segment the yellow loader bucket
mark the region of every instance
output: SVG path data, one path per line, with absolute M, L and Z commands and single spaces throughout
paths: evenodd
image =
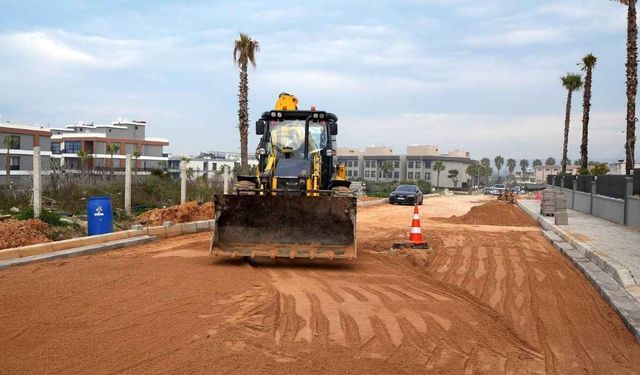
M 356 258 L 356 198 L 350 197 L 319 196 L 315 197 L 282 195 L 218 195 L 214 196 L 215 211 L 215 227 L 211 245 L 211 254 L 228 256 L 304 258 L 314 259 L 318 258 L 333 259 L 341 258 L 350 259 Z

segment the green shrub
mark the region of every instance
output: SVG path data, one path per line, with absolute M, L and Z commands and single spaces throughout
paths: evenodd
M 68 224 L 61 220 L 62 216 L 53 211 L 43 209 L 39 217 L 38 218 L 42 221 L 50 225 L 55 226 L 65 226 Z M 34 218 L 34 210 L 32 206 L 27 207 L 22 209 L 15 217 L 16 219 L 21 220 L 28 220 Z

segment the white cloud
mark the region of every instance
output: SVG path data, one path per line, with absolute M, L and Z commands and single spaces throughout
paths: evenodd
M 538 29 L 519 29 L 506 32 L 501 32 L 471 37 L 466 39 L 467 44 L 474 47 L 502 47 L 525 46 L 534 44 L 551 43 L 563 43 L 568 41 L 572 38 L 567 31 L 557 28 L 540 28 Z
M 44 66 L 54 64 L 61 66 L 67 65 L 76 67 L 81 66 L 93 68 L 104 68 L 111 69 L 126 68 L 140 63 L 156 53 L 162 42 L 166 44 L 167 40 L 163 40 L 152 42 L 139 40 L 111 39 L 99 36 L 76 34 L 58 30 L 23 32 L 0 35 L 0 45 L 7 54 L 22 59 L 27 62 Z

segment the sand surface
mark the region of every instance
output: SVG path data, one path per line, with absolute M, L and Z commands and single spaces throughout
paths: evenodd
M 241 373 L 280 374 L 284 373 L 417 374 L 631 374 L 640 372 L 640 347 L 618 317 L 577 270 L 545 241 L 538 228 L 442 222 L 438 217 L 460 216 L 487 199 L 480 197 L 427 198 L 421 208 L 422 227 L 433 248 L 433 252 L 387 251 L 393 241 L 406 237 L 414 208 L 383 205 L 358 210 L 359 258 L 353 262 L 260 261 L 255 268 L 240 260 L 208 258 L 209 233 L 185 236 L 105 254 L 36 264 L 0 271 L 0 359 L 3 373 Z

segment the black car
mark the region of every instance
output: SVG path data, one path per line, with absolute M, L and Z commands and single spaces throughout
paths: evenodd
M 394 204 L 416 204 L 422 205 L 423 201 L 423 194 L 420 190 L 416 185 L 400 185 L 389 195 L 389 203 Z

